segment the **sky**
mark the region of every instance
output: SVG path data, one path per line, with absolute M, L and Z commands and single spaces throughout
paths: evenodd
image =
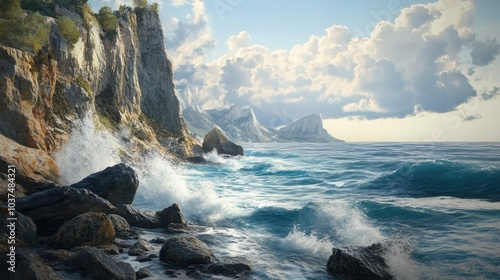
M 275 1 L 252 0 L 160 0 L 160 14 L 166 39 L 167 52 L 174 65 L 174 81 L 179 95 L 194 101 L 204 109 L 224 108 L 235 104 L 252 107 L 262 125 L 276 127 L 314 113 L 322 113 L 325 127 L 333 136 L 348 141 L 500 141 L 500 58 L 500 0 L 450 0 L 428 1 L 407 0 L 351 1 L 321 0 L 310 1 L 302 0 Z M 90 1 L 93 10 L 107 4 L 115 9 L 121 4 L 131 4 L 130 0 Z

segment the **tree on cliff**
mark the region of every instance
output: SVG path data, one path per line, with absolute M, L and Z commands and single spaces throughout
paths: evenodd
M 113 35 L 116 30 L 117 26 L 117 19 L 116 15 L 112 13 L 112 8 L 108 6 L 103 6 L 99 11 L 97 15 L 97 18 L 100 25 L 102 29 L 108 36 Z
M 25 16 L 21 8 L 20 0 L 0 0 L 0 6 L 2 9 L 0 12 L 0 43 L 5 45 L 27 51 L 37 52 L 39 50 L 49 41 L 50 29 L 44 18 L 37 12 L 31 12 Z

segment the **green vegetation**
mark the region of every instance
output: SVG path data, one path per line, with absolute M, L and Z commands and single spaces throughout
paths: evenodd
M 0 6 L 2 9 L 0 12 L 0 43 L 8 46 L 35 53 L 37 52 L 49 41 L 50 29 L 44 18 L 37 12 L 32 12 L 24 16 L 20 4 L 20 0 L 0 0 Z
M 148 5 L 147 0 L 133 0 L 134 7 L 140 9 L 147 9 L 148 7 Z
M 92 94 L 92 90 L 91 89 L 90 84 L 86 79 L 81 76 L 77 76 L 73 81 L 75 84 L 83 88 L 87 93 Z
M 108 37 L 112 36 L 116 33 L 117 23 L 117 17 L 112 11 L 111 7 L 107 6 L 103 6 L 99 11 L 97 15 L 97 19 L 103 31 L 105 32 Z
M 71 50 L 72 49 L 73 49 L 75 43 L 77 43 L 80 37 L 80 31 L 77 25 L 73 20 L 66 16 L 61 16 L 63 17 L 58 17 L 56 22 L 59 29 L 59 31 L 61 35 L 66 41 L 69 45 Z

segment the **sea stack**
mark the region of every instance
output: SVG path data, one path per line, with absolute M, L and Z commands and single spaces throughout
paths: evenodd
M 211 152 L 214 149 L 216 149 L 218 154 L 225 154 L 233 156 L 241 155 L 242 156 L 244 155 L 244 151 L 242 146 L 236 144 L 230 141 L 219 128 L 215 128 L 206 135 L 203 142 L 202 148 L 205 153 Z

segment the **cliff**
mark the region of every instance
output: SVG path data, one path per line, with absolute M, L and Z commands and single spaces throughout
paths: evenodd
M 58 7 L 55 11 L 57 15 L 68 16 L 79 24 L 80 38 L 72 49 L 59 32 L 55 19 L 50 17 L 44 17 L 50 25 L 50 41 L 41 51 L 36 54 L 0 45 L 0 134 L 24 146 L 42 151 L 50 155 L 57 150 L 68 137 L 75 120 L 82 119 L 89 111 L 96 115 L 99 126 L 113 131 L 124 126 L 130 128 L 132 142 L 145 146 L 154 146 L 161 149 L 175 151 L 180 156 L 189 155 L 194 142 L 187 136 L 173 82 L 172 66 L 166 54 L 161 24 L 158 13 L 145 9 L 138 12 L 126 11 L 119 16 L 117 28 L 112 36 L 105 35 L 95 19 L 87 22 L 86 27 L 78 14 Z M 176 143 L 174 150 L 171 143 Z
M 289 125 L 279 129 L 278 134 L 279 141 L 286 142 L 341 142 L 341 140 L 335 138 L 328 133 L 324 128 L 321 114 L 312 114 L 314 115 L 307 116 L 296 121 Z

